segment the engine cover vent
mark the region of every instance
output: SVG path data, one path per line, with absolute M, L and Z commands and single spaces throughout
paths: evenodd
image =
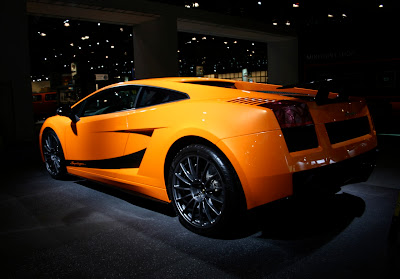
M 241 104 L 258 106 L 263 104 L 272 103 L 276 102 L 278 100 L 272 99 L 274 100 L 267 99 L 257 98 L 239 97 L 238 98 L 230 100 L 229 100 L 226 102 Z

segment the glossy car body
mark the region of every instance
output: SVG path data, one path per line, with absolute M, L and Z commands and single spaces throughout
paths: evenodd
M 43 158 L 47 162 L 44 135 L 46 131 L 54 131 L 62 148 L 66 170 L 71 174 L 128 189 L 162 201 L 169 202 L 174 199 L 168 189 L 169 177 L 174 171 L 170 168 L 179 151 L 193 144 L 207 146 L 225 158 L 233 168 L 231 176 L 236 176 L 240 194 L 247 210 L 286 197 L 313 186 L 324 189 L 334 178 L 338 185 L 368 178 L 373 161 L 370 157 L 377 145 L 376 134 L 365 101 L 359 98 L 342 99 L 336 94 L 326 92 L 324 97 L 318 96 L 315 90 L 296 88 L 281 88 L 277 85 L 251 83 L 213 79 L 185 78 L 162 78 L 126 82 L 108 86 L 90 95 L 73 106 L 71 111 L 47 119 L 41 128 L 40 139 Z M 104 92 L 114 92 L 117 97 L 126 91 L 131 95 L 122 107 L 106 111 L 102 106 L 102 102 L 111 102 L 110 98 L 100 98 Z M 193 198 L 201 195 L 192 191 Z M 195 180 L 186 174 L 186 179 Z M 93 105 L 100 109 L 88 108 Z M 189 164 L 186 169 L 194 167 Z

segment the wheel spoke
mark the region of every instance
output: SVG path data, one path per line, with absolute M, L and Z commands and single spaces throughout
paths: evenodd
M 194 179 L 190 173 L 181 162 L 180 165 L 180 166 L 182 170 L 188 179 L 192 182 L 194 181 Z
M 207 171 L 210 165 L 209 161 L 207 161 L 202 173 L 201 180 L 202 181 L 204 181 L 206 178 Z
M 195 173 L 197 178 L 199 178 L 199 156 L 197 156 L 196 159 L 196 168 Z
M 191 189 L 187 187 L 183 187 L 179 185 L 174 185 L 174 189 L 185 191 L 191 191 Z
M 179 173 L 175 173 L 175 176 L 181 181 L 190 186 L 192 183 L 186 179 L 182 177 Z
M 191 161 L 189 156 L 187 159 L 190 172 L 190 175 L 192 179 L 190 180 L 192 181 L 194 181 L 197 177 L 195 172 L 193 168 L 192 162 Z M 190 179 L 190 177 L 188 178 Z
M 47 138 L 45 142 L 45 147 L 48 152 L 51 153 L 53 150 L 51 142 L 51 139 L 49 138 Z
M 205 201 L 208 206 L 215 214 L 219 216 L 220 215 L 220 211 L 217 210 L 211 202 L 207 199 L 205 199 Z
M 199 203 L 198 210 L 199 218 L 199 222 L 202 226 L 203 225 L 203 221 L 202 206 L 203 202 L 199 202 L 198 205 Z
M 58 160 L 54 159 L 53 162 L 54 162 L 54 166 L 57 172 L 60 168 L 60 161 L 57 159 Z
M 182 196 L 178 198 L 176 198 L 176 201 L 180 201 L 185 199 L 193 195 L 190 193 L 184 196 Z
M 217 202 L 221 204 L 225 203 L 224 202 L 224 201 L 217 198 L 213 195 L 207 194 L 206 197 L 212 199 L 212 200 Z
M 203 201 L 202 203 L 204 211 L 205 214 L 209 222 L 211 223 L 215 220 L 211 217 L 211 215 L 207 206 L 206 207 L 206 203 Z
M 193 199 L 194 203 L 191 211 L 191 220 L 193 223 L 194 219 L 194 216 L 195 210 L 197 206 L 198 202 Z M 188 204 L 189 206 L 189 203 Z

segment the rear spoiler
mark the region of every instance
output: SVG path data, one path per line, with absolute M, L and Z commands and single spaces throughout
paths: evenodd
M 305 88 L 314 89 L 318 90 L 316 95 L 315 97 L 315 101 L 317 105 L 322 105 L 334 102 L 341 102 L 346 101 L 348 100 L 348 96 L 342 93 L 341 92 L 335 100 L 334 100 L 327 98 L 329 97 L 329 93 L 331 92 L 329 88 L 333 88 L 331 79 L 325 79 L 325 80 L 306 82 L 308 83 L 303 83 L 286 85 L 276 88 L 279 89 L 285 89 L 297 87 L 300 88 Z

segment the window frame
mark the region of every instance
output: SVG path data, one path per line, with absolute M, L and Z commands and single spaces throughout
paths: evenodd
M 186 100 L 191 98 L 187 93 L 167 88 L 148 85 L 134 84 L 128 84 L 126 85 L 120 85 L 102 90 L 86 98 L 80 102 L 73 106 L 72 110 L 77 112 L 74 113 L 79 117 L 90 117 L 108 114 L 124 111 L 140 109 L 148 107 L 171 103 Z M 138 92 L 134 103 L 133 108 L 125 109 L 117 111 L 106 113 L 91 115 L 84 116 L 82 115 L 89 100 L 96 97 L 99 94 L 101 94 L 108 90 L 114 90 L 118 88 L 122 88 L 123 87 L 128 87 L 138 88 Z M 144 88 L 152 88 L 160 90 L 168 91 L 176 93 L 183 97 L 180 99 L 150 105 L 146 106 L 138 107 L 138 100 L 141 98 L 145 91 Z

